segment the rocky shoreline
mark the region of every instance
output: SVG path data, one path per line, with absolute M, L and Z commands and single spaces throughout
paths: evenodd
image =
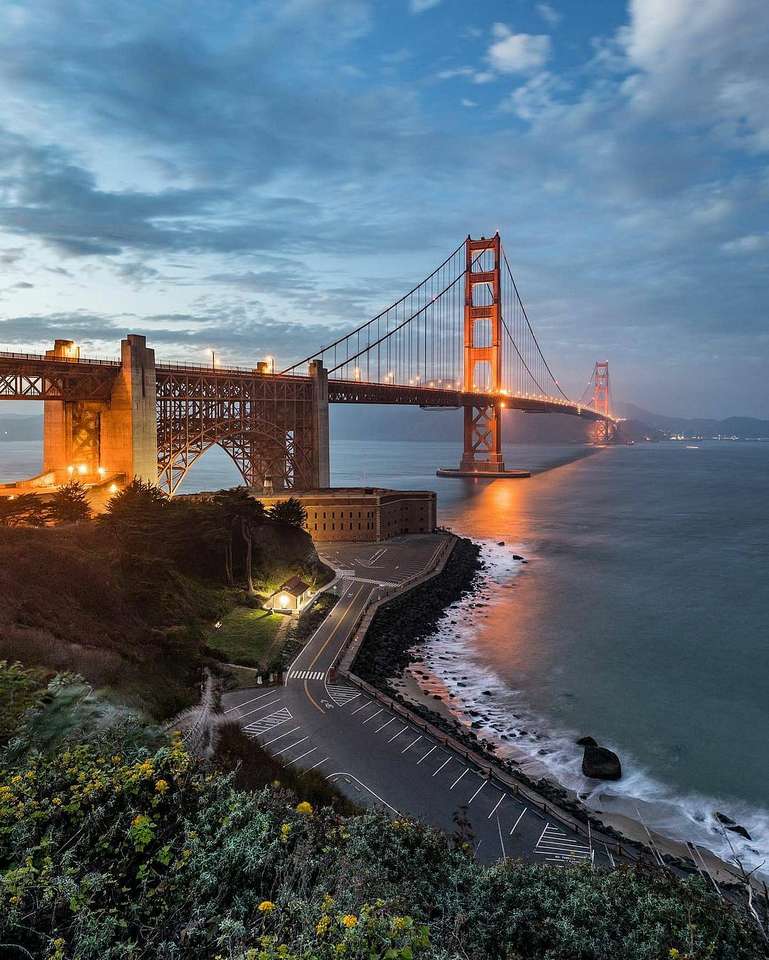
M 547 777 L 530 778 L 522 769 L 518 761 L 497 756 L 497 744 L 475 733 L 482 723 L 470 717 L 467 723 L 455 715 L 452 700 L 419 689 L 420 666 L 425 659 L 420 645 L 431 636 L 451 605 L 480 589 L 485 565 L 478 545 L 466 538 L 459 538 L 443 571 L 435 577 L 404 594 L 399 594 L 378 609 L 351 668 L 355 674 L 472 750 L 482 754 L 520 782 L 548 801 L 618 843 L 655 863 L 657 853 L 666 864 L 693 875 L 698 874 L 698 868 L 686 855 L 681 845 L 656 836 L 655 851 L 645 841 L 632 837 L 593 815 L 580 801 L 578 796 Z M 420 691 L 416 696 L 409 690 L 410 686 Z M 727 876 L 719 870 L 723 882 Z M 465 708 L 463 714 L 473 713 Z

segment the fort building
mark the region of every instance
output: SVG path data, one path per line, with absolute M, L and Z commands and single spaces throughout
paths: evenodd
M 307 514 L 305 528 L 315 542 L 379 541 L 403 534 L 431 533 L 436 529 L 437 496 L 434 491 L 404 490 L 367 487 L 362 488 L 322 488 L 306 490 L 293 490 L 264 495 L 256 495 L 267 508 L 292 496 L 301 502 Z

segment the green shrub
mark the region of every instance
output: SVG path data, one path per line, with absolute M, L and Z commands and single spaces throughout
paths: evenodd
M 33 754 L 14 766 L 6 762 L 0 775 L 0 945 L 21 945 L 34 956 L 64 960 L 113 960 L 140 957 L 180 960 L 311 958 L 462 960 L 666 960 L 675 955 L 691 960 L 751 960 L 766 955 L 757 931 L 742 916 L 708 892 L 701 881 L 679 881 L 670 876 L 627 868 L 610 873 L 509 863 L 486 869 L 455 850 L 445 837 L 413 821 L 370 813 L 346 818 L 329 807 L 319 808 L 279 786 L 253 793 L 236 789 L 233 780 L 195 762 L 177 741 L 151 752 L 117 727 L 88 741 L 62 747 L 49 758 Z

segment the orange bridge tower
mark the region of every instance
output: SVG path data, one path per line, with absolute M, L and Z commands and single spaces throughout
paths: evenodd
M 502 386 L 501 251 L 500 237 L 498 233 L 490 239 L 466 240 L 465 300 L 464 305 L 464 369 L 463 390 L 467 393 L 498 394 Z M 496 402 L 464 406 L 464 446 L 460 471 L 504 473 L 501 431 L 501 408 Z

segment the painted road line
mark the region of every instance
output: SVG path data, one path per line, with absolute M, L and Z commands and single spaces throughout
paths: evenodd
M 437 750 L 437 745 L 435 745 L 423 755 L 417 763 L 417 765 L 421 764 L 436 748 Z
M 500 797 L 496 804 L 491 811 L 487 818 L 487 819 L 491 819 L 494 814 L 502 802 L 505 798 L 504 792 Z M 497 820 L 499 822 L 498 817 Z
M 354 715 L 363 710 L 371 704 L 368 702 L 366 703 L 352 711 L 351 715 Z
M 298 726 L 290 730 L 285 732 L 269 741 L 263 744 L 264 748 L 279 740 L 297 731 L 301 728 L 299 724 Z
M 509 835 L 512 835 L 515 830 L 516 829 L 526 813 L 529 808 L 525 807 L 524 808 L 515 823 L 512 828 L 509 832 Z
M 381 708 L 368 718 L 366 720 L 362 721 L 362 725 L 364 725 L 369 722 L 377 716 L 383 712 L 384 708 Z
M 405 749 L 401 751 L 402 754 L 406 752 L 418 742 L 423 739 L 423 738 L 422 734 L 413 741 L 404 748 Z
M 391 743 L 404 732 L 408 729 L 409 729 L 408 725 L 406 725 L 396 734 L 386 742 Z
M 450 755 L 444 762 L 432 775 L 434 777 L 453 759 Z
M 615 861 L 606 843 L 603 843 L 606 853 L 607 857 L 611 863 L 612 869 L 615 869 L 616 865 Z
M 265 697 L 273 696 L 275 692 L 274 690 L 270 690 L 258 696 L 236 705 L 225 711 L 225 714 L 232 712 L 252 703 L 263 700 Z
M 467 805 L 471 804 L 476 797 L 483 789 L 487 784 L 488 781 L 484 780 L 469 800 Z
M 329 758 L 328 756 L 322 759 L 323 760 L 318 761 L 309 768 L 311 770 L 316 768 L 327 761 Z
M 457 779 L 454 781 L 449 789 L 453 790 L 454 788 L 469 771 L 469 768 L 466 767 Z
M 254 709 L 243 715 L 240 719 L 244 719 L 252 714 L 261 712 L 261 711 L 281 702 L 281 698 L 279 697 L 274 700 L 260 707 Z
M 288 762 L 296 763 L 305 757 L 308 756 L 317 751 L 318 747 L 314 747 L 299 756 L 292 759 Z
M 399 814 L 399 811 L 378 795 L 362 781 L 353 775 L 345 772 L 340 772 L 329 775 L 327 778 L 333 782 L 337 778 L 342 777 L 350 784 L 354 786 L 353 780 L 369 793 L 378 801 L 390 809 L 394 814 Z M 355 788 L 360 792 L 359 788 Z
M 500 843 L 501 846 L 503 859 L 506 859 L 506 852 L 500 824 L 499 817 L 497 817 L 496 820 L 497 824 Z
M 276 752 L 276 757 L 282 754 L 303 742 L 307 741 L 309 738 L 308 736 L 296 741 L 290 745 Z
M 387 721 L 378 728 L 376 728 L 375 733 L 377 733 L 388 726 L 393 722 L 395 722 L 395 717 L 391 717 L 391 719 Z
M 261 735 L 270 731 L 280 725 L 293 719 L 292 713 L 285 707 L 265 717 L 261 718 L 246 725 L 243 728 L 246 733 Z

